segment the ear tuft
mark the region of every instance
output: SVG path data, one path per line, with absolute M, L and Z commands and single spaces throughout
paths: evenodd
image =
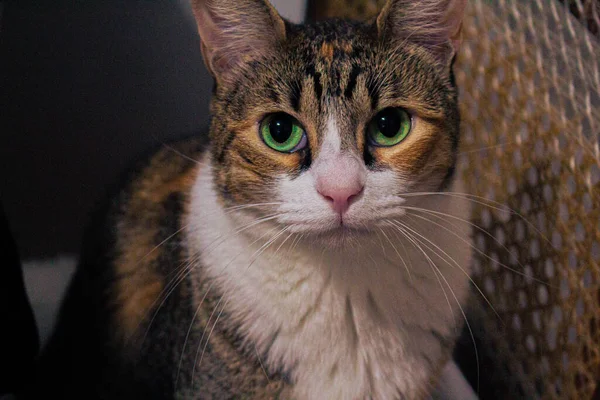
M 248 60 L 260 58 L 278 50 L 278 46 L 285 38 L 285 23 L 274 8 L 265 0 L 192 0 L 192 6 L 197 23 L 202 45 L 202 50 L 205 62 L 208 68 L 217 80 L 223 79 L 236 66 Z
M 393 40 L 408 41 L 424 47 L 429 51 L 442 63 L 448 65 L 460 47 L 463 19 L 467 0 L 423 0 L 419 1 L 407 0 L 388 0 L 378 17 L 376 22 L 379 35 L 385 40 Z

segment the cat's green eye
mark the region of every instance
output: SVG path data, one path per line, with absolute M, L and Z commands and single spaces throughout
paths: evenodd
M 276 151 L 290 153 L 303 149 L 307 143 L 306 133 L 300 123 L 294 117 L 282 112 L 267 115 L 260 125 L 260 134 L 264 142 L 270 147 Z
M 387 147 L 396 145 L 406 138 L 410 132 L 412 127 L 412 122 L 411 115 L 405 110 L 401 108 L 386 108 L 378 113 L 370 122 L 367 129 L 368 136 L 371 143 L 376 146 Z

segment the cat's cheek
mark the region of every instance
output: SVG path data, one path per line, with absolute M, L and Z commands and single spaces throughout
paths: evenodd
M 451 145 L 446 139 L 439 140 L 437 135 L 435 136 L 422 136 L 398 145 L 392 148 L 375 148 L 372 153 L 377 165 L 383 168 L 388 169 L 394 172 L 408 183 L 407 188 L 429 188 L 434 189 L 441 183 L 450 170 L 454 167 L 455 159 L 452 155 Z

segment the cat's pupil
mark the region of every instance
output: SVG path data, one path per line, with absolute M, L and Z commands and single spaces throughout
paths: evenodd
M 283 143 L 287 141 L 290 137 L 293 131 L 294 122 L 293 122 L 292 118 L 284 114 L 280 114 L 282 115 L 277 115 L 270 121 L 269 126 L 269 131 L 272 137 L 275 141 L 279 143 Z
M 392 110 L 385 110 L 379 114 L 377 121 L 378 128 L 381 133 L 386 137 L 391 138 L 397 135 L 400 129 L 402 121 L 400 115 Z

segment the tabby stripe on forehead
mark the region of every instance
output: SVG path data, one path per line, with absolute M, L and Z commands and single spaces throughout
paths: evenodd
M 353 65 L 352 69 L 349 75 L 348 80 L 344 94 L 345 97 L 349 99 L 353 97 L 352 96 L 356 86 L 358 77 L 362 72 L 362 68 L 361 67 L 357 65 Z
M 321 82 L 321 73 L 316 71 L 314 64 L 310 64 L 306 69 L 306 74 L 313 79 L 314 83 L 315 95 L 320 105 L 321 98 L 322 96 L 323 88 Z
M 300 110 L 300 101 L 302 94 L 303 87 L 301 82 L 297 81 L 291 85 L 290 99 L 289 97 L 291 107 L 294 111 L 299 112 Z
M 371 99 L 371 107 L 374 111 L 377 108 L 379 100 L 379 92 L 377 86 L 377 84 L 372 80 L 374 79 L 369 79 L 367 86 L 368 92 Z
M 278 103 L 279 101 L 279 95 L 275 89 L 271 87 L 271 88 L 268 89 L 268 96 L 273 102 Z

